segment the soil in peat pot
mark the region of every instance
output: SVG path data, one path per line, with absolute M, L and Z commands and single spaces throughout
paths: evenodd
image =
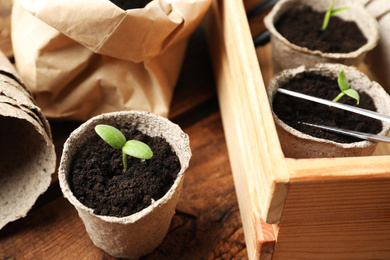
M 122 9 L 125 10 L 139 8 L 144 8 L 148 3 L 152 1 L 153 0 L 109 0 L 113 3 Z
M 299 123 L 300 122 L 305 122 L 314 124 L 331 126 L 368 133 L 376 134 L 383 130 L 381 121 L 336 108 L 279 93 L 276 93 L 273 102 L 273 109 L 278 118 L 291 127 L 301 132 L 305 133 L 314 137 L 331 140 L 340 143 L 349 143 L 361 141 L 361 139 L 333 133 Z M 331 78 L 308 72 L 304 72 L 295 76 L 290 82 L 280 87 L 290 90 L 329 100 L 333 100 L 340 92 L 336 78 Z M 358 107 L 374 111 L 376 111 L 375 105 L 371 97 L 367 94 L 363 92 L 359 92 L 360 100 Z M 337 102 L 356 106 L 356 100 L 345 95 Z
M 308 48 L 310 50 L 319 50 L 325 53 L 346 53 L 353 52 L 368 42 L 358 27 L 355 22 L 345 21 L 336 16 L 331 16 L 327 29 L 324 32 L 321 28 L 325 14 L 325 12 L 315 12 L 311 7 L 305 6 L 293 6 L 291 9 L 281 16 L 279 20 L 275 23 L 275 27 L 279 33 L 285 37 L 289 41 L 295 45 Z
M 134 129 L 128 129 L 120 128 L 128 140 L 135 139 L 143 142 L 149 145 L 153 152 L 152 159 L 144 160 L 128 156 L 128 168 L 126 172 L 123 172 L 122 151 L 118 149 L 114 149 L 100 138 L 97 134 L 88 140 L 75 155 L 72 161 L 69 179 L 70 187 L 76 198 L 83 204 L 88 207 L 93 209 L 95 214 L 100 215 L 122 217 L 127 216 L 140 211 L 150 205 L 152 200 L 156 201 L 165 195 L 167 191 L 171 188 L 181 168 L 180 162 L 178 157 L 169 144 L 162 137 L 150 137 Z

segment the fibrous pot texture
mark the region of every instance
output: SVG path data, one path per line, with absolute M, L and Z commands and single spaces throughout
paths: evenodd
M 35 103 L 33 98 L 14 68 L 7 58 L 0 51 L 0 169 L 0 229 L 10 222 L 26 216 L 40 195 L 46 191 L 50 184 L 51 180 L 51 174 L 55 171 L 56 165 L 56 156 L 54 146 L 52 142 L 50 125 L 40 109 Z
M 56 158 L 54 146 L 42 127 L 31 117 L 20 109 L 8 104 L 0 103 L 0 110 L 2 111 L 0 117 L 0 182 L 0 228 L 12 221 L 25 216 L 34 204 L 39 195 L 46 191 L 50 184 L 51 178 L 51 174 L 55 171 Z

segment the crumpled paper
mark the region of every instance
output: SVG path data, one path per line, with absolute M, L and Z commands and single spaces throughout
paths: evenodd
M 145 8 L 123 10 L 107 0 L 60 1 L 40 0 L 19 0 L 14 3 L 12 15 L 12 40 L 17 70 L 33 93 L 35 100 L 47 117 L 77 120 L 86 120 L 98 114 L 106 112 L 135 109 L 149 111 L 160 115 L 167 116 L 171 99 L 185 53 L 188 36 L 197 28 L 211 3 L 211 0 L 152 0 Z

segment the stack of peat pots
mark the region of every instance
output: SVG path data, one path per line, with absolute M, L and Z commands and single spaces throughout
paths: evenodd
M 35 203 L 40 194 L 46 191 L 50 184 L 51 180 L 51 174 L 55 171 L 56 157 L 49 124 L 39 107 L 37 107 L 31 94 L 25 86 L 13 66 L 5 56 L 4 54 L 0 53 L 0 157 L 0 230 L 8 223 L 25 216 Z

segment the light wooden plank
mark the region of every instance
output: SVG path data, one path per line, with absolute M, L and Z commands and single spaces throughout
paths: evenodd
M 225 116 L 226 113 L 232 114 L 232 110 L 230 109 L 226 110 L 226 102 L 221 102 L 221 99 L 225 99 L 227 94 L 225 86 L 231 79 L 230 74 L 230 70 L 226 55 L 226 51 L 219 34 L 215 32 L 220 32 L 220 19 L 218 10 L 219 6 L 215 0 L 212 4 L 211 9 L 212 15 L 208 16 L 209 20 L 207 23 L 209 27 L 210 47 L 213 54 L 213 61 L 220 101 L 220 107 L 223 118 L 223 124 L 225 128 L 225 136 L 236 135 L 236 130 L 234 127 L 230 128 L 225 127 L 232 124 L 233 117 Z M 252 207 L 251 202 L 255 201 L 250 196 L 254 194 L 255 192 L 244 189 L 248 185 L 244 170 L 242 167 L 242 162 L 241 158 L 237 158 L 234 160 L 230 160 L 237 195 L 239 204 L 241 219 L 242 219 L 248 255 L 250 259 L 258 259 L 260 253 L 257 244 L 257 233 L 255 227 L 255 222 L 258 215 L 256 212 L 256 207 Z M 227 138 L 227 142 L 229 157 L 233 149 L 239 149 L 236 138 Z
M 372 178 L 381 177 L 385 177 L 390 178 L 390 160 L 389 156 L 368 156 L 364 157 L 329 158 L 309 159 L 286 159 L 290 170 L 291 182 L 300 181 L 308 181 L 306 182 L 334 179 L 334 180 L 353 179 L 359 178 L 369 180 Z
M 232 77 L 230 68 L 222 35 L 217 32 L 221 32 L 220 15 L 218 2 L 214 1 L 211 7 L 211 15 L 209 15 L 207 23 L 209 27 L 210 47 L 212 51 L 215 75 L 217 83 L 220 105 L 224 128 L 229 154 L 240 211 L 245 237 L 249 259 L 262 259 L 267 260 L 272 258 L 273 249 L 275 240 L 273 232 L 272 226 L 266 223 L 262 219 L 255 184 L 254 175 L 247 175 L 248 168 L 244 161 L 244 158 L 236 152 L 242 149 L 243 144 L 239 138 L 237 133 L 239 126 L 236 122 L 235 107 L 231 103 L 235 82 Z
M 246 174 L 254 176 L 256 189 L 259 199 L 263 219 L 268 223 L 277 223 L 281 217 L 285 197 L 287 193 L 288 173 L 274 125 L 264 85 L 252 40 L 242 1 L 236 0 L 232 1 L 220 1 L 219 12 L 226 15 L 221 15 L 221 35 L 226 45 L 227 57 L 233 82 L 225 87 L 229 87 L 227 99 L 220 98 L 220 102 L 228 102 L 232 109 L 233 124 L 228 127 L 237 127 L 237 136 L 227 136 L 227 138 L 239 138 L 241 148 L 236 156 L 241 156 L 244 164 Z
M 274 251 L 273 260 L 286 259 L 362 259 L 390 259 L 390 178 L 385 177 L 379 178 L 341 179 L 323 179 L 315 181 L 293 181 L 290 185 L 289 193 L 286 202 Z
M 290 186 L 279 229 L 273 259 L 390 259 L 390 164 L 389 155 L 375 156 L 342 158 L 300 159 L 287 159 L 290 172 Z

